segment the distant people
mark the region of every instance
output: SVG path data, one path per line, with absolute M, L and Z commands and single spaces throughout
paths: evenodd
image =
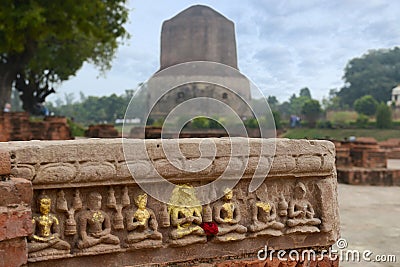
M 50 114 L 49 110 L 44 105 L 40 103 L 36 103 L 34 107 L 33 115 L 44 116 L 49 116 Z
M 6 112 L 11 112 L 11 104 L 10 103 L 6 103 L 3 111 Z
M 300 126 L 301 117 L 300 119 L 300 117 L 295 115 L 291 115 L 290 118 L 290 127 L 293 128 Z

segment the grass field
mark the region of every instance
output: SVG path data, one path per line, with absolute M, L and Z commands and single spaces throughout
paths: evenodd
M 372 137 L 379 141 L 386 140 L 390 138 L 400 138 L 400 130 L 390 129 L 391 130 L 375 129 L 319 129 L 299 128 L 294 129 L 290 129 L 280 136 L 281 137 L 295 139 L 301 139 L 305 138 L 310 139 L 329 139 L 344 140 L 344 138 L 348 138 L 349 136 L 362 137 Z

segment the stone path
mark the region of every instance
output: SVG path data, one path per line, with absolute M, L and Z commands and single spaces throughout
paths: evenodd
M 400 187 L 357 186 L 339 184 L 338 193 L 339 197 L 341 228 L 341 237 L 347 241 L 348 245 L 347 250 L 361 250 L 359 251 L 369 250 L 374 253 L 369 258 L 373 258 L 377 255 L 395 255 L 397 259 L 396 263 L 369 262 L 361 261 L 360 263 L 343 261 L 339 263 L 341 267 L 354 266 L 377 267 L 391 267 L 400 266 Z

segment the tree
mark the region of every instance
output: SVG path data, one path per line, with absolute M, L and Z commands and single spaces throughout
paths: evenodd
M 310 99 L 306 101 L 302 107 L 302 114 L 304 115 L 306 119 L 309 123 L 310 127 L 315 127 L 316 122 L 319 116 L 321 115 L 322 111 L 320 104 L 318 100 Z
M 310 98 L 306 96 L 300 96 L 298 97 L 291 97 L 290 100 L 290 108 L 291 114 L 296 115 L 298 115 L 302 113 L 302 108 L 304 104 L 310 100 Z
M 366 95 L 358 99 L 354 102 L 354 107 L 357 112 L 364 115 L 371 116 L 375 114 L 377 109 L 378 103 L 374 98 L 374 97 L 370 95 Z
M 116 119 L 123 119 L 125 114 L 126 107 L 127 107 L 131 98 L 126 95 L 117 96 L 115 93 L 109 96 L 96 97 L 98 96 L 90 96 L 81 98 L 81 102 L 73 102 L 74 96 L 73 94 L 65 94 L 65 100 L 63 105 L 58 105 L 54 106 L 51 102 L 46 104 L 49 110 L 57 115 L 62 115 L 68 117 L 74 118 L 74 121 L 86 124 L 95 123 L 114 123 Z
M 299 94 L 301 98 L 302 96 L 305 97 L 306 97 L 310 99 L 312 98 L 311 95 L 311 93 L 308 87 L 305 87 L 301 89 Z
M 384 103 L 382 102 L 378 105 L 376 113 L 376 121 L 377 127 L 382 129 L 385 128 L 391 128 L 392 124 L 392 119 L 391 108 Z
M 366 54 L 359 58 L 354 58 L 349 61 L 345 68 L 343 78 L 345 82 L 345 86 L 336 94 L 340 97 L 341 104 L 344 105 L 352 106 L 355 100 L 365 95 L 371 95 L 379 102 L 384 101 L 382 102 L 390 101 L 391 91 L 396 85 L 400 83 L 400 47 L 396 47 L 392 49 L 371 50 Z
M 122 25 L 127 21 L 128 11 L 125 0 L 92 0 L 88 1 L 70 0 L 59 1 L 43 0 L 30 1 L 12 0 L 3 0 L 0 14 L 0 108 L 10 99 L 11 90 L 13 86 L 20 92 L 24 110 L 34 113 L 38 111 L 37 106 L 44 102 L 46 97 L 54 91 L 54 84 L 64 81 L 77 72 L 85 62 L 93 63 L 103 72 L 111 67 L 111 61 L 120 42 L 129 36 Z
M 329 92 L 328 98 L 325 98 L 325 96 L 322 100 L 322 104 L 325 111 L 330 111 L 332 110 L 337 111 L 343 108 L 342 106 L 341 108 L 340 101 L 341 103 L 340 97 L 337 96 L 338 91 L 335 89 L 330 89 Z
M 279 105 L 279 103 L 278 99 L 274 96 L 268 96 L 267 101 L 267 102 L 269 105 L 271 109 L 272 110 L 276 110 L 278 105 Z

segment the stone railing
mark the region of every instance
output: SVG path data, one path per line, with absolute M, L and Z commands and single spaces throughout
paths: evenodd
M 94 139 L 63 141 L 37 141 L 0 143 L 0 149 L 9 156 L 11 177 L 22 178 L 31 182 L 33 187 L 32 216 L 32 235 L 26 230 L 29 266 L 63 266 L 77 264 L 84 266 L 118 266 L 148 264 L 170 264 L 187 265 L 202 262 L 221 264 L 233 258 L 239 260 L 256 259 L 260 249 L 306 250 L 312 248 L 318 251 L 332 246 L 339 237 L 339 225 L 334 145 L 327 141 L 316 141 L 277 139 L 272 140 L 236 138 L 228 139 L 212 139 L 216 148 L 216 154 L 210 157 L 212 164 L 199 172 L 186 172 L 175 166 L 189 166 L 200 156 L 199 145 L 204 139 L 165 140 L 166 144 L 178 144 L 184 157 L 166 158 L 159 140 L 124 140 L 130 150 L 138 152 L 125 157 L 122 139 Z M 240 180 L 232 190 L 225 188 L 214 188 L 212 194 L 224 191 L 223 197 L 209 204 L 200 205 L 193 188 L 218 179 L 228 165 L 231 170 L 225 173 L 227 178 L 237 170 L 243 171 Z M 165 204 L 144 193 L 130 173 L 128 166 L 134 170 L 134 176 L 156 186 L 158 174 L 176 185 L 170 196 L 170 204 Z M 256 191 L 249 194 L 248 187 L 257 170 L 258 162 L 262 164 L 272 164 L 268 175 Z M 231 144 L 249 144 L 249 153 L 231 150 Z M 261 152 L 260 147 L 269 147 L 276 142 L 276 150 L 272 154 L 269 149 Z M 141 153 L 144 147 L 148 153 Z

